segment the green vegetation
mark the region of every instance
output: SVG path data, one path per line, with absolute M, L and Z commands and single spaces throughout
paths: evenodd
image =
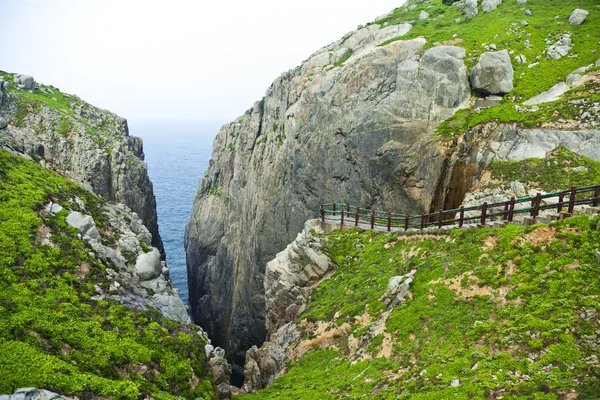
M 374 22 L 380 24 L 397 24 L 413 20 L 413 29 L 405 35 L 380 44 L 385 45 L 397 40 L 406 40 L 424 36 L 427 40 L 427 47 L 444 44 L 464 47 L 467 52 L 466 64 L 468 68 L 473 67 L 482 53 L 486 51 L 484 45 L 495 44 L 499 50 L 504 49 L 515 52 L 512 56 L 524 55 L 528 61 L 518 65 L 513 58 L 514 78 L 514 88 L 501 105 L 476 113 L 471 110 L 464 110 L 445 122 L 437 131 L 444 136 L 452 136 L 463 132 L 468 128 L 490 121 L 522 123 L 526 127 L 536 126 L 540 123 L 567 117 L 573 110 L 565 100 L 542 106 L 539 111 L 521 114 L 512 107 L 546 90 L 565 79 L 568 74 L 580 67 L 595 63 L 599 56 L 589 49 L 595 49 L 600 41 L 600 32 L 597 28 L 600 15 L 596 0 L 589 0 L 545 3 L 533 2 L 521 5 L 514 1 L 501 3 L 496 10 L 489 13 L 483 12 L 480 7 L 478 15 L 468 20 L 456 6 L 443 4 L 443 0 L 434 0 L 429 3 L 418 4 L 412 11 L 402 6 L 385 18 Z M 573 44 L 570 55 L 557 60 L 547 58 L 543 51 L 547 48 L 546 39 L 553 43 L 566 33 L 570 33 Z M 588 19 L 580 26 L 569 26 L 568 19 L 574 8 L 582 8 L 589 11 Z M 423 10 L 431 15 L 427 20 L 419 20 L 418 16 Z M 525 15 L 524 8 L 531 10 L 532 16 Z M 536 67 L 527 68 L 533 62 L 540 62 Z M 520 21 L 527 21 L 528 26 L 522 26 Z M 598 94 L 590 95 L 598 102 Z
M 354 358 L 349 346 L 350 339 L 339 339 L 334 346 L 313 346 L 307 355 L 291 365 L 288 373 L 277 379 L 273 385 L 255 395 L 239 396 L 238 399 L 327 399 L 350 398 L 399 399 L 483 399 L 501 396 L 505 399 L 560 399 L 572 390 L 583 400 L 600 397 L 600 367 L 592 360 L 597 351 L 596 333 L 598 328 L 600 281 L 595 253 L 600 246 L 600 231 L 596 230 L 600 217 L 590 221 L 588 216 L 579 216 L 547 226 L 455 230 L 441 236 L 408 237 L 360 230 L 336 231 L 327 235 L 326 250 L 338 269 L 313 292 L 308 309 L 297 319 L 306 321 L 299 325 L 304 329 L 302 340 L 315 338 L 315 333 L 306 327 L 314 321 L 332 321 L 329 330 L 338 329 L 345 323 L 350 324 L 349 337 L 368 339 L 364 346 L 370 356 Z M 380 300 L 392 276 L 406 274 L 413 269 L 417 270 L 407 298 L 384 319 L 386 307 Z M 383 345 L 382 334 L 369 336 L 368 330 L 382 317 L 391 348 L 389 357 L 377 354 Z M 370 314 L 373 323 L 362 326 L 355 317 Z M 449 384 L 456 378 L 460 383 L 457 388 Z
M 539 105 L 534 107 L 520 106 L 520 111 L 516 108 L 516 104 L 511 102 L 503 102 L 497 106 L 476 111 L 472 109 L 461 109 L 453 117 L 446 120 L 437 128 L 438 134 L 446 138 L 451 138 L 459 135 L 474 127 L 488 122 L 513 123 L 525 128 L 539 127 L 542 123 L 556 122 L 560 119 L 569 120 L 580 116 L 580 111 L 575 102 L 588 107 L 600 101 L 600 86 L 594 82 L 571 90 L 560 99 L 556 101 Z
M 541 189 L 547 192 L 551 192 L 560 189 L 567 189 L 572 185 L 582 187 L 600 183 L 600 163 L 572 152 L 562 146 L 555 148 L 545 159 L 531 158 L 519 161 L 503 162 L 495 162 L 490 165 L 493 180 L 508 182 L 516 180 L 525 181 L 530 185 Z M 582 167 L 588 169 L 581 172 L 574 172 L 573 168 Z
M 346 61 L 352 56 L 353 52 L 351 49 L 350 49 L 345 55 L 334 64 L 335 67 L 339 67 L 343 66 Z
M 44 205 L 51 201 L 79 211 L 75 197 L 81 198 L 86 212 L 93 216 L 100 230 L 107 225 L 107 218 L 103 211 L 103 201 L 68 180 L 33 163 L 0 150 L 0 361 L 0 393 L 12 393 L 16 388 L 36 386 L 67 394 L 135 399 L 144 394 L 156 399 L 195 398 L 212 399 L 213 395 L 211 383 L 204 375 L 204 339 L 197 335 L 192 326 L 186 326 L 161 318 L 157 311 L 134 312 L 114 301 L 93 300 L 94 285 L 107 286 L 106 265 L 100 262 L 89 245 L 77 238 L 78 231 L 66 225 L 67 210 L 63 210 L 53 217 L 44 211 Z M 50 232 L 50 244 L 44 244 L 45 232 Z M 199 378 L 199 384 L 193 388 L 194 375 Z

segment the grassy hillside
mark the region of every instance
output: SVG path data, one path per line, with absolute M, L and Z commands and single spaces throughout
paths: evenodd
M 484 46 L 494 44 L 499 51 L 505 49 L 512 53 L 511 57 L 514 70 L 514 89 L 499 105 L 476 113 L 471 110 L 460 112 L 439 127 L 438 132 L 445 136 L 453 136 L 477 125 L 491 121 L 519 123 L 526 127 L 539 126 L 542 122 L 555 121 L 561 118 L 571 118 L 574 111 L 580 112 L 575 107 L 569 106 L 567 102 L 582 99 L 590 103 L 600 101 L 600 92 L 597 85 L 573 90 L 565 99 L 541 106 L 540 110 L 521 113 L 513 107 L 563 81 L 575 69 L 595 63 L 600 57 L 597 51 L 600 41 L 600 9 L 596 0 L 550 2 L 537 0 L 531 0 L 522 5 L 513 0 L 506 0 L 494 11 L 487 13 L 480 8 L 477 16 L 467 19 L 457 7 L 444 5 L 441 0 L 434 0 L 430 2 L 412 2 L 417 6 L 413 10 L 403 7 L 396 9 L 390 16 L 374 22 L 380 24 L 397 24 L 410 21 L 415 27 L 407 34 L 390 41 L 424 37 L 428 40 L 428 46 L 453 45 L 465 48 L 467 52 L 466 64 L 468 68 L 473 67 L 482 53 L 488 51 Z M 544 52 L 548 46 L 547 41 L 554 44 L 563 34 L 570 34 L 573 44 L 570 54 L 557 60 L 547 57 Z M 583 25 L 573 26 L 567 21 L 575 8 L 586 9 L 590 13 Z M 527 61 L 520 65 L 513 58 L 518 55 L 524 55 Z M 431 14 L 427 20 L 418 20 L 421 10 Z M 525 10 L 531 11 L 531 15 L 526 15 Z
M 54 217 L 44 212 L 44 205 L 51 201 L 74 210 L 81 209 L 74 197 L 81 199 L 88 214 L 92 215 L 101 233 L 111 229 L 103 212 L 103 201 L 64 178 L 22 158 L 0 149 L 0 393 L 12 393 L 16 388 L 32 386 L 87 398 L 94 396 L 136 399 L 143 393 L 157 399 L 173 399 L 177 397 L 213 399 L 211 383 L 204 375 L 204 340 L 193 330 L 194 326 L 184 326 L 162 318 L 154 311 L 134 312 L 113 301 L 92 300 L 94 285 L 106 285 L 105 265 L 99 261 L 91 247 L 77 237 L 79 231 L 66 225 L 67 211 L 61 211 Z M 50 244 L 41 244 L 46 231 L 51 233 Z
M 256 395 L 240 396 L 239 399 L 335 399 L 339 398 L 414 399 L 471 399 L 476 398 L 533 399 L 592 399 L 600 397 L 600 370 L 597 359 L 600 306 L 600 279 L 595 253 L 600 246 L 599 217 L 579 216 L 549 226 L 539 225 L 528 228 L 510 226 L 501 229 L 457 230 L 442 236 L 399 237 L 393 234 L 358 231 L 334 232 L 328 235 L 327 251 L 337 265 L 337 271 L 314 292 L 308 308 L 299 319 L 308 353 L 270 387 Z M 406 300 L 388 313 L 381 299 L 390 277 L 408 273 L 412 268 L 417 271 Z M 358 357 L 354 347 L 357 337 L 368 352 Z M 322 340 L 328 332 L 338 336 L 334 341 Z M 318 321 L 326 321 L 326 330 L 317 329 Z M 450 386 L 454 379 L 459 379 L 459 387 Z M 374 329 L 383 324 L 384 330 Z

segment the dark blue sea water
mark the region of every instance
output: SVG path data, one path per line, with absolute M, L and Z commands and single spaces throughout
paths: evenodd
M 141 122 L 129 121 L 130 134 L 143 138 L 144 150 L 150 178 L 153 183 L 157 206 L 159 229 L 165 248 L 170 275 L 174 286 L 179 289 L 181 298 L 188 304 L 188 293 L 185 254 L 183 239 L 185 226 L 189 221 L 192 204 L 199 180 L 204 174 L 209 162 L 212 149 L 212 143 L 221 123 L 193 122 Z

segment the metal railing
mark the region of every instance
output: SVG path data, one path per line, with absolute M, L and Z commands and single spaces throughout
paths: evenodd
M 393 213 L 358 207 L 342 203 L 331 203 L 320 205 L 320 217 L 323 222 L 339 223 L 343 227 L 343 225 L 372 229 L 402 230 L 406 231 L 410 228 L 424 229 L 433 226 L 440 228 L 447 225 L 457 225 L 461 228 L 466 224 L 475 223 L 483 225 L 490 221 L 500 218 L 505 221 L 512 222 L 516 214 L 528 214 L 535 219 L 541 211 L 555 209 L 560 214 L 566 207 L 566 213 L 573 215 L 574 206 L 589 204 L 597 208 L 600 203 L 600 184 L 580 188 L 573 186 L 567 190 L 518 198 L 512 197 L 509 201 L 494 203 L 484 203 L 476 206 L 460 207 L 455 209 L 445 210 L 441 209 L 437 212 L 417 215 Z M 553 203 L 548 203 L 547 199 L 558 199 Z M 548 204 L 542 204 L 543 200 Z M 588 196 L 589 192 L 594 194 Z

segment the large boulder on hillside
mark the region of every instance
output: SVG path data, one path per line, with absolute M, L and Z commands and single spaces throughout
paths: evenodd
M 71 212 L 66 218 L 66 223 L 70 226 L 77 228 L 83 235 L 88 237 L 91 239 L 98 239 L 100 235 L 96 227 L 95 221 L 91 216 L 83 214 L 79 212 Z
M 466 0 L 464 7 L 464 11 L 465 15 L 466 18 L 470 18 L 476 16 L 478 13 L 477 4 L 477 0 Z
M 572 25 L 579 25 L 583 23 L 589 14 L 590 13 L 586 10 L 580 9 L 575 9 L 569 18 L 569 23 Z
M 141 282 L 153 279 L 159 276 L 162 272 L 161 260 L 161 256 L 158 250 L 154 249 L 153 251 L 139 255 L 136 262 L 136 271 Z
M 483 0 L 482 4 L 481 4 L 483 11 L 488 12 L 490 12 L 496 9 L 502 2 L 502 0 Z
M 35 89 L 36 82 L 32 76 L 28 75 L 21 74 L 17 74 L 14 78 L 14 82 L 21 88 L 27 90 L 31 90 Z
M 480 56 L 479 61 L 471 71 L 470 76 L 470 80 L 472 89 L 484 94 L 505 94 L 510 92 L 513 88 L 513 78 L 514 72 L 509 54 L 507 50 L 503 50 L 496 52 L 488 52 L 484 53 Z

